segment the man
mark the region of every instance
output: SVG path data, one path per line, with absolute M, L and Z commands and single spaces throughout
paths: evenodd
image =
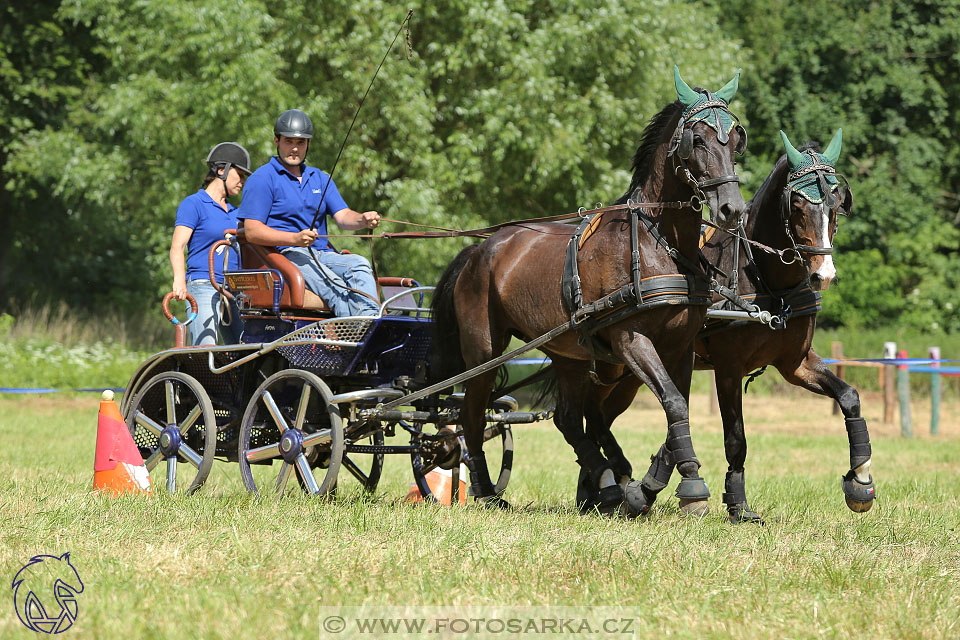
M 307 287 L 322 298 L 337 316 L 375 315 L 379 308 L 376 286 L 370 264 L 364 257 L 354 254 L 340 254 L 331 247 L 326 238 L 328 216 L 343 230 L 372 229 L 378 227 L 380 218 L 376 211 L 358 212 L 348 207 L 328 174 L 305 163 L 313 128 L 311 120 L 303 111 L 291 109 L 280 115 L 274 126 L 274 142 L 278 154 L 254 172 L 246 182 L 243 199 L 236 217 L 243 219 L 246 238 L 251 243 L 278 247 L 302 272 Z M 317 229 L 310 228 L 318 211 Z

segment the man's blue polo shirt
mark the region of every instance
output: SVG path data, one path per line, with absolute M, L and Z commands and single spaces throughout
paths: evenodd
M 217 204 L 205 190 L 201 189 L 183 200 L 177 208 L 175 225 L 188 227 L 194 230 L 187 244 L 186 280 L 209 279 L 208 257 L 210 248 L 213 243 L 224 238 L 224 230 L 237 228 L 237 208 L 228 202 L 227 212 Z M 216 282 L 223 283 L 223 258 L 222 251 L 229 251 L 229 260 L 228 269 L 236 269 L 240 267 L 236 253 L 223 245 L 217 249 L 221 252 L 214 258 Z
M 256 170 L 245 182 L 242 202 L 237 213 L 237 218 L 257 220 L 276 230 L 297 232 L 310 228 L 319 206 L 319 217 L 316 229 L 321 236 L 327 235 L 327 217 L 348 207 L 328 173 L 301 163 L 302 180 L 299 180 L 282 165 L 275 155 L 269 162 Z M 318 250 L 331 250 L 326 237 L 319 237 L 312 246 Z M 329 185 L 324 195 L 324 188 L 329 181 Z M 321 193 L 325 197 L 321 206 Z

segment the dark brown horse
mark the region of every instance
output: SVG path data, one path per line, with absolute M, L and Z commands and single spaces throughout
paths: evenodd
M 614 322 L 593 324 L 593 338 L 654 391 L 666 411 L 668 440 L 683 479 L 680 494 L 697 509 L 709 494 L 698 472 L 699 465 L 689 435 L 687 398 L 693 363 L 693 340 L 703 321 L 708 300 L 695 294 L 704 291 L 705 277 L 696 262 L 701 219 L 699 202 L 705 200 L 719 225 L 734 227 L 745 205 L 737 185 L 733 159 L 746 143 L 746 134 L 726 107 L 737 88 L 738 76 L 715 94 L 690 89 L 674 70 L 679 99 L 651 119 L 635 156 L 633 182 L 619 204 L 641 200 L 644 205 L 608 207 L 576 255 L 583 301 L 594 301 L 635 287 L 672 274 L 683 283 L 683 291 L 675 291 L 670 304 L 624 304 L 619 310 L 632 309 L 628 315 L 613 315 Z M 465 248 L 442 275 L 434 295 L 435 346 L 447 374 L 481 365 L 502 353 L 513 335 L 528 341 L 569 323 L 574 310 L 564 306 L 561 280 L 572 227 L 560 224 L 520 224 L 502 229 L 481 244 Z M 589 370 L 596 353 L 579 341 L 579 331 L 568 330 L 544 345 L 556 368 L 559 400 L 554 420 L 606 502 L 619 504 L 624 496 L 598 446 L 585 435 L 582 412 L 589 387 Z M 494 494 L 482 448 L 484 414 L 497 372 L 492 370 L 467 380 L 461 414 L 473 495 L 500 506 L 507 504 Z M 592 325 L 593 317 L 586 318 L 582 326 Z
M 848 506 L 856 512 L 870 509 L 875 492 L 869 472 L 871 450 L 857 392 L 833 373 L 811 347 L 819 303 L 819 289 L 828 287 L 836 274 L 831 255 L 838 214 L 847 214 L 853 209 L 850 188 L 838 180 L 833 169 L 840 153 L 841 135 L 839 130 L 824 154 L 813 143 L 796 150 L 782 133 L 786 151 L 747 207 L 742 234 L 756 245 L 719 232 L 702 247 L 705 257 L 721 271 L 742 298 L 773 314 L 775 328 L 747 320 L 710 319 L 696 342 L 697 369 L 714 369 L 723 424 L 725 451 L 728 463 L 723 499 L 732 522 L 761 521 L 746 503 L 744 465 L 747 449 L 743 423 L 741 381 L 750 372 L 772 364 L 788 382 L 837 400 L 845 417 L 850 449 L 850 469 L 841 482 Z M 613 420 L 629 406 L 640 384 L 632 375 L 606 390 L 597 389 L 596 401 L 587 408 L 588 431 L 616 463 L 622 477 L 631 470 L 609 430 Z M 652 459 L 651 467 L 641 482 L 629 484 L 627 491 L 628 505 L 633 512 L 645 513 L 669 480 L 674 465 L 664 445 Z M 590 503 L 598 500 L 582 488 L 578 492 L 578 501 Z M 616 376 L 616 369 L 603 375 Z

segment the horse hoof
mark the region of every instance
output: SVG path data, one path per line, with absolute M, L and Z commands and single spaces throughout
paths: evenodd
M 707 500 L 680 499 L 679 504 L 681 511 L 684 515 L 696 517 L 703 517 L 709 514 L 709 505 Z
M 494 495 L 494 496 L 479 497 L 475 498 L 476 503 L 487 509 L 494 509 L 507 510 L 511 508 L 510 504 L 499 496 Z
M 845 502 L 849 509 L 858 513 L 863 513 L 869 511 L 873 505 L 873 500 L 863 502 L 854 500 L 848 496 L 845 496 Z
M 842 488 L 847 506 L 853 511 L 858 513 L 862 513 L 870 510 L 876 495 L 872 477 L 868 477 L 868 482 L 865 483 L 858 480 L 852 470 L 842 477 Z
M 710 493 L 707 485 L 703 479 L 699 477 L 683 477 L 678 485 L 675 496 L 682 500 L 695 501 L 703 501 L 710 497 Z
M 628 483 L 624 490 L 624 503 L 626 507 L 626 512 L 628 516 L 634 517 L 647 514 L 652 506 L 656 498 L 656 494 L 648 491 L 644 488 L 641 482 L 635 480 Z
M 743 505 L 736 505 L 728 509 L 728 513 L 729 519 L 732 524 L 739 524 L 750 523 L 757 524 L 761 526 L 765 524 L 762 518 L 756 513 L 749 509 L 744 503 Z

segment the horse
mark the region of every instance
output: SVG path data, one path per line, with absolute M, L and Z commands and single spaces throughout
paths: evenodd
M 814 142 L 795 149 L 784 132 L 780 133 L 786 150 L 747 207 L 740 236 L 716 234 L 702 246 L 703 255 L 744 299 L 773 314 L 775 329 L 742 319 L 709 321 L 696 340 L 696 369 L 714 369 L 728 465 L 723 496 L 731 523 L 764 522 L 748 505 L 743 472 L 747 449 L 743 422 L 741 380 L 751 372 L 773 365 L 788 382 L 837 401 L 845 418 L 851 464 L 841 483 L 848 508 L 859 513 L 870 509 L 876 493 L 869 473 L 871 446 L 857 391 L 835 375 L 811 347 L 820 301 L 820 289 L 827 289 L 836 275 L 832 254 L 838 215 L 849 215 L 854 205 L 850 187 L 838 180 L 835 169 L 842 143 L 842 130 L 838 130 L 823 154 Z M 619 465 L 621 482 L 632 471 L 610 431 L 613 420 L 630 405 L 641 382 L 632 376 L 617 383 L 587 408 L 588 432 Z M 626 493 L 628 513 L 646 513 L 669 480 L 674 464 L 665 445 L 651 459 L 651 466 L 641 482 L 628 483 Z M 588 507 L 595 501 L 581 477 L 578 501 Z
M 739 73 L 716 93 L 688 87 L 675 66 L 674 77 L 678 98 L 650 119 L 634 157 L 632 181 L 622 199 L 591 216 L 592 233 L 580 235 L 582 246 L 572 242 L 571 225 L 551 223 L 518 223 L 501 229 L 479 244 L 467 247 L 456 256 L 438 281 L 432 305 L 440 369 L 449 373 L 477 367 L 503 353 L 511 337 L 529 341 L 557 330 L 561 331 L 541 348 L 553 358 L 560 398 L 553 420 L 608 504 L 622 504 L 623 493 L 598 446 L 585 436 L 583 412 L 590 368 L 597 357 L 616 358 L 655 392 L 667 416 L 667 437 L 683 479 L 682 499 L 691 511 L 702 507 L 709 496 L 690 437 L 688 403 L 695 334 L 702 325 L 709 300 L 705 275 L 696 262 L 702 203 L 708 204 L 713 222 L 725 228 L 734 228 L 745 206 L 735 172 L 735 154 L 744 152 L 746 133 L 728 106 L 738 87 Z M 481 503 L 506 508 L 509 504 L 494 492 L 482 448 L 485 411 L 497 372 L 488 370 L 466 380 L 460 416 L 472 493 Z M 579 274 L 564 284 L 565 265 L 571 257 Z M 584 312 L 618 301 L 598 314 Z M 576 331 L 563 329 L 563 325 L 582 328 L 580 341 Z

